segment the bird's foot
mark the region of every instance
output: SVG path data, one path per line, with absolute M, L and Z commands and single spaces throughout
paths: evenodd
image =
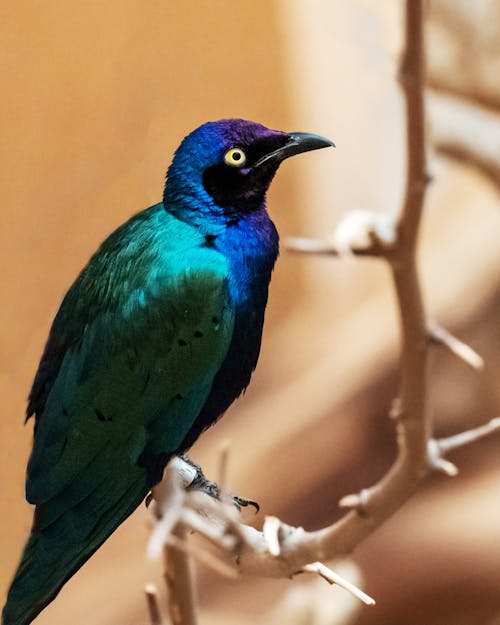
M 218 485 L 214 482 L 209 480 L 204 474 L 200 466 L 195 463 L 185 454 L 179 457 L 193 470 L 194 476 L 187 470 L 183 476 L 185 480 L 185 486 L 186 490 L 197 490 L 205 493 L 214 499 L 221 500 L 221 491 Z M 260 507 L 257 502 L 234 495 L 229 494 L 229 498 L 238 510 L 245 507 L 251 506 L 255 508 L 255 513 L 259 513 Z M 154 498 L 151 492 L 149 492 L 145 500 L 145 504 L 148 508 Z
M 209 480 L 204 474 L 200 466 L 195 463 L 186 455 L 182 455 L 181 459 L 192 467 L 196 472 L 195 477 L 187 487 L 187 490 L 198 490 L 207 494 L 215 499 L 220 500 L 221 498 L 221 491 L 218 485 L 214 482 Z M 229 498 L 239 511 L 241 508 L 251 506 L 255 508 L 255 512 L 258 513 L 261 508 L 257 502 L 234 495 L 229 494 Z

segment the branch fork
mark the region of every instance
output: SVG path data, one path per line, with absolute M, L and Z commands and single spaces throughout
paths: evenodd
M 424 306 L 416 259 L 416 252 L 426 188 L 429 181 L 426 165 L 424 100 L 423 0 L 406 0 L 405 39 L 400 78 L 406 109 L 407 155 L 407 180 L 405 196 L 399 216 L 382 216 L 361 211 L 345 218 L 329 241 L 297 238 L 288 240 L 288 250 L 311 254 L 378 257 L 387 260 L 390 269 L 399 312 L 401 344 L 400 357 L 400 390 L 390 415 L 397 420 L 398 454 L 393 464 L 379 482 L 357 494 L 348 495 L 340 500 L 340 506 L 348 510 L 342 518 L 328 527 L 312 532 L 287 525 L 275 517 L 266 517 L 262 532 L 240 522 L 237 511 L 223 495 L 219 502 L 205 494 L 186 489 L 178 475 L 180 459 L 175 459 L 168 465 L 163 482 L 154 489 L 158 522 L 149 542 L 148 554 L 157 557 L 164 548 L 169 565 L 173 562 L 174 573 L 168 573 L 170 611 L 175 625 L 196 625 L 191 578 L 187 566 L 179 566 L 188 554 L 226 575 L 249 573 L 266 577 L 285 578 L 306 572 L 313 573 L 348 590 L 365 603 L 373 605 L 374 600 L 321 563 L 348 554 L 405 503 L 425 477 L 434 469 L 454 477 L 459 469 L 445 457 L 448 453 L 500 430 L 500 416 L 478 427 L 447 438 L 435 439 L 432 434 L 432 422 L 427 403 L 428 392 L 427 383 L 428 354 L 431 343 L 442 345 L 477 371 L 483 367 L 482 359 L 469 347 L 429 320 Z M 186 537 L 192 529 L 218 549 L 216 556 L 212 551 L 192 548 Z M 226 453 L 221 459 L 221 484 L 225 484 Z M 219 557 L 219 553 L 232 559 L 234 567 Z

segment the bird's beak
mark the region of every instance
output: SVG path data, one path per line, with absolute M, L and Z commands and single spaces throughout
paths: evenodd
M 335 144 L 327 138 L 317 135 L 307 133 L 295 132 L 289 134 L 287 143 L 283 146 L 263 156 L 254 163 L 254 168 L 259 167 L 264 164 L 278 164 L 287 158 L 297 154 L 327 147 L 335 147 Z

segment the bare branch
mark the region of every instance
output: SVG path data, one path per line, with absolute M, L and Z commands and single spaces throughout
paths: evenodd
M 367 605 L 375 605 L 375 600 L 371 597 L 362 591 L 353 584 L 320 562 L 315 562 L 304 567 L 302 571 L 316 573 L 331 584 L 336 584 L 345 589 Z
M 144 589 L 150 618 L 150 625 L 162 625 L 162 620 L 158 602 L 158 598 L 157 589 L 154 584 L 146 584 Z
M 445 438 L 439 439 L 437 442 L 441 455 L 445 455 L 456 449 L 469 444 L 494 433 L 500 430 L 500 417 L 496 417 L 485 424 L 467 431 Z
M 168 537 L 178 522 L 178 518 L 182 511 L 183 499 L 183 490 L 184 486 L 183 477 L 185 463 L 180 458 L 176 457 L 171 461 L 173 466 L 171 471 L 167 471 L 162 482 L 153 488 L 152 495 L 156 503 L 154 510 L 156 517 L 161 520 L 156 525 L 150 538 L 147 551 L 149 557 L 154 558 L 159 557 L 166 542 Z M 168 505 L 164 503 L 168 501 Z
M 331 241 L 318 239 L 310 239 L 306 237 L 288 237 L 285 244 L 287 249 L 291 252 L 298 252 L 301 254 L 314 254 L 318 256 L 341 256 L 342 254 L 335 247 Z M 361 249 L 351 249 L 351 254 L 358 256 L 373 256 L 371 250 Z
M 458 473 L 458 467 L 451 462 L 443 458 L 443 455 L 437 441 L 433 439 L 428 441 L 427 451 L 428 453 L 428 463 L 431 468 L 441 472 L 450 477 L 455 477 Z
M 425 140 L 425 121 L 424 98 L 423 94 L 425 70 L 423 32 L 423 0 L 406 0 L 405 21 L 405 44 L 399 76 L 404 95 L 406 111 L 407 151 L 407 174 L 406 193 L 400 220 L 400 250 L 408 248 L 412 253 L 417 241 L 425 191 L 428 181 L 428 175 L 426 169 Z
M 286 249 L 292 252 L 304 253 L 309 254 L 334 256 L 338 257 L 343 254 L 335 247 L 333 243 L 327 240 L 323 240 L 301 237 L 289 237 L 286 241 Z M 355 256 L 376 257 L 380 255 L 373 251 L 375 250 L 363 248 L 351 248 L 350 253 Z
M 325 240 L 320 240 L 294 237 L 287 239 L 287 250 L 311 254 L 330 255 L 341 257 L 360 256 L 390 258 L 397 240 L 397 226 L 395 217 L 390 214 L 383 214 L 366 211 L 359 210 L 349 212 L 340 222 L 332 235 Z
M 445 347 L 461 360 L 476 371 L 484 369 L 484 361 L 480 355 L 469 346 L 454 336 L 445 329 L 437 324 L 433 323 L 429 323 L 428 328 L 428 337 L 431 342 Z
M 187 557 L 186 552 L 178 547 L 166 543 L 164 548 L 165 570 L 164 576 L 168 591 L 168 602 L 169 614 L 173 625 L 197 625 L 198 621 L 196 613 L 196 607 L 195 594 L 189 558 Z M 179 525 L 171 532 L 180 542 L 185 542 L 186 534 L 187 531 L 184 526 Z
M 416 260 L 416 253 L 427 182 L 424 117 L 423 0 L 406 0 L 406 40 L 400 74 L 407 114 L 407 179 L 406 192 L 401 212 L 397 219 L 363 214 L 363 218 L 346 220 L 347 226 L 332 243 L 308 239 L 290 239 L 288 248 L 298 252 L 338 256 L 342 254 L 382 257 L 389 263 L 398 306 L 401 338 L 399 395 L 391 412 L 396 424 L 398 452 L 395 462 L 379 482 L 357 494 L 344 497 L 340 505 L 350 510 L 338 522 L 317 531 L 309 532 L 300 527 L 291 527 L 275 517 L 267 517 L 262 532 L 240 522 L 234 507 L 227 504 L 224 495 L 217 501 L 203 493 L 192 491 L 186 493 L 177 479 L 168 476 L 175 465 L 167 467 L 166 488 L 155 493 L 160 499 L 164 527 L 158 533 L 167 543 L 172 534 L 179 549 L 169 548 L 169 570 L 167 574 L 174 625 L 191 625 L 195 623 L 190 577 L 187 569 L 186 548 L 180 548 L 180 542 L 185 542 L 185 529 L 193 529 L 233 557 L 238 571 L 268 577 L 285 578 L 306 571 L 315 573 L 347 589 L 363 601 L 373 605 L 373 600 L 360 590 L 352 587 L 321 563 L 350 552 L 405 503 L 425 476 L 435 469 L 454 476 L 458 469 L 444 457 L 451 450 L 479 439 L 500 429 L 500 417 L 481 427 L 441 440 L 433 439 L 431 421 L 427 405 L 427 370 L 430 339 L 444 345 L 476 369 L 482 361 L 476 353 L 438 326 L 430 326 L 425 312 Z M 221 462 L 221 479 L 225 482 L 227 453 Z

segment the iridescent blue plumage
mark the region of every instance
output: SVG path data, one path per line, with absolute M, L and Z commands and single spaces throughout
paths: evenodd
M 282 133 L 244 120 L 224 120 L 203 125 L 183 140 L 169 168 L 163 202 L 134 216 L 103 243 L 67 293 L 53 323 L 29 399 L 27 416 L 35 415 L 35 436 L 27 473 L 26 498 L 36 506 L 33 528 L 2 614 L 2 625 L 27 625 L 57 594 L 61 587 L 144 498 L 151 486 L 158 482 L 171 455 L 187 450 L 205 428 L 216 421 L 248 384 L 258 357 L 270 277 L 278 252 L 278 234 L 265 209 L 265 193 L 281 161 L 294 154 L 332 144 L 312 135 Z

